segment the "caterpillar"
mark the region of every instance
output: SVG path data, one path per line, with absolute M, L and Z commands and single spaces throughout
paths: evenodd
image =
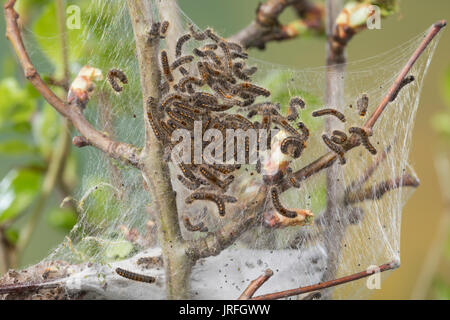
M 228 99 L 232 99 L 232 96 L 224 92 L 222 88 L 220 86 L 216 85 L 214 85 L 212 89 L 216 92 L 223 98 Z
M 191 34 L 194 39 L 198 41 L 202 41 L 206 39 L 206 36 L 204 32 L 199 32 L 195 31 L 193 25 L 189 25 L 190 34 Z
M 305 140 L 305 141 L 309 138 L 310 134 L 310 132 L 309 130 L 303 122 L 299 122 L 297 125 L 301 132 L 302 132 L 303 136 L 303 140 Z
M 192 62 L 194 58 L 192 55 L 187 55 L 189 56 L 184 56 L 179 58 L 173 62 L 171 66 L 171 70 L 174 70 L 181 66 L 181 65 Z
M 208 228 L 205 226 L 203 222 L 199 222 L 198 224 L 194 225 L 191 222 L 188 216 L 183 216 L 183 221 L 185 228 L 189 231 L 194 232 L 198 231 L 203 232 L 208 232 Z
M 163 72 L 166 79 L 169 83 L 174 81 L 173 74 L 172 76 L 171 70 L 169 66 L 167 51 L 163 50 L 161 52 L 161 63 L 163 68 Z
M 273 117 L 273 122 L 279 125 L 289 133 L 292 135 L 299 137 L 300 136 L 296 129 L 291 126 L 286 119 L 278 115 L 277 115 Z
M 304 141 L 300 138 L 297 136 L 291 136 L 284 139 L 283 140 L 281 144 L 280 149 L 283 154 L 288 154 L 294 158 L 299 158 L 304 148 Z
M 191 116 L 196 115 L 203 114 L 203 113 L 200 109 L 193 107 L 189 105 L 187 105 L 181 102 L 176 101 L 172 104 L 176 107 L 180 109 L 182 109 L 186 112 L 191 114 Z
M 182 36 L 177 40 L 176 47 L 176 56 L 177 58 L 181 56 L 182 52 L 182 48 L 185 43 L 191 39 L 191 34 L 186 34 Z
M 152 276 L 143 275 L 125 270 L 121 268 L 116 268 L 115 271 L 117 274 L 125 278 L 136 281 L 141 282 L 150 283 L 154 283 L 156 280 L 156 278 Z
M 152 39 L 158 38 L 160 34 L 160 29 L 161 25 L 160 22 L 155 22 L 157 23 L 153 23 L 150 29 L 149 33 L 149 37 Z
M 221 195 L 221 196 L 211 193 L 201 191 L 197 191 L 188 196 L 185 200 L 185 204 L 190 204 L 198 200 L 205 200 L 214 202 L 217 205 L 220 217 L 225 215 L 225 202 L 232 203 L 238 202 L 237 201 L 236 197 Z
M 347 135 L 343 132 L 339 130 L 334 130 L 332 133 L 331 139 L 334 143 L 338 144 L 342 144 L 346 142 L 347 140 Z
M 220 66 L 222 65 L 222 61 L 221 60 L 213 50 L 208 50 L 208 49 L 202 52 L 213 61 L 215 65 Z
M 108 71 L 107 77 L 109 82 L 112 88 L 117 92 L 121 92 L 123 89 L 122 87 L 118 85 L 115 79 L 118 78 L 121 83 L 126 84 L 128 83 L 128 80 L 124 72 L 120 70 L 116 69 L 112 69 Z
M 242 63 L 238 62 L 233 65 L 233 74 L 240 79 L 246 81 L 250 80 L 250 77 L 242 71 L 243 65 Z
M 394 93 L 390 99 L 390 102 L 393 102 L 397 97 L 399 93 L 402 88 L 415 80 L 415 77 L 412 75 L 411 75 L 402 79 L 402 80 L 398 88 Z
M 202 58 L 207 56 L 208 55 L 204 52 L 206 51 L 199 50 L 198 48 L 194 48 L 192 52 L 197 56 L 199 57 L 203 57 Z
M 242 52 L 243 50 L 242 46 L 237 43 L 231 42 L 227 42 L 228 46 L 230 49 L 231 50 L 238 52 Z
M 356 127 L 352 127 L 349 129 L 349 133 L 356 134 L 361 138 L 361 142 L 364 147 L 373 155 L 375 155 L 377 152 L 376 148 L 370 143 L 367 133 L 363 128 Z
M 180 94 L 176 93 L 173 93 L 169 95 L 162 101 L 161 106 L 162 109 L 165 109 L 171 105 L 174 101 L 189 102 L 189 98 L 188 96 L 184 96 Z
M 147 116 L 155 136 L 160 141 L 163 137 L 162 132 L 161 132 L 159 127 L 153 118 L 153 112 L 156 112 L 157 106 L 155 99 L 153 97 L 149 97 L 147 100 Z
M 330 149 L 338 155 L 340 159 L 340 162 L 343 166 L 346 162 L 346 160 L 344 156 L 345 151 L 344 151 L 343 147 L 334 143 L 330 140 L 326 134 L 324 134 L 323 133 L 322 138 L 324 142 L 327 146 Z
M 205 35 L 215 42 L 218 43 L 222 41 L 222 39 L 213 32 L 212 29 L 208 29 L 210 28 L 206 29 L 204 33 L 205 33 Z
M 177 127 L 180 127 L 188 129 L 193 128 L 193 122 L 188 124 L 188 122 L 174 113 L 172 110 L 167 110 L 166 112 L 167 114 L 171 119 L 168 120 L 168 124 L 171 126 L 175 129 L 172 124 L 173 124 Z
M 259 95 L 266 97 L 270 96 L 270 91 L 266 89 L 248 82 L 243 82 L 234 87 L 233 92 L 234 90 L 233 94 L 235 94 L 241 91 L 241 90 L 248 91 L 254 94 Z
M 287 209 L 283 207 L 280 201 L 277 187 L 272 187 L 270 191 L 273 206 L 277 211 L 280 214 L 288 218 L 295 218 L 297 215 L 295 211 L 292 211 Z
M 234 176 L 229 176 L 225 179 L 227 180 L 222 180 L 204 167 L 199 167 L 199 171 L 202 175 L 204 177 L 209 181 L 220 188 L 224 190 L 226 190 L 227 189 L 229 184 L 234 180 Z
M 334 116 L 343 122 L 346 122 L 345 115 L 340 112 L 334 109 L 328 108 L 324 109 L 323 109 L 315 111 L 312 114 L 313 117 L 318 117 L 326 115 L 330 115 Z
M 178 69 L 183 76 L 188 76 L 189 74 L 189 72 L 183 67 L 179 67 Z
M 218 49 L 218 47 L 216 43 L 211 43 L 203 45 L 203 47 L 202 48 L 206 50 L 214 50 Z
M 181 171 L 186 178 L 195 183 L 204 184 L 201 180 L 197 178 L 189 167 L 180 162 L 178 165 Z
M 196 85 L 198 86 L 202 86 L 203 84 L 203 80 L 192 76 L 188 76 L 183 78 L 178 82 L 178 87 L 181 92 L 185 92 L 186 90 L 186 85 L 191 84 L 191 83 Z
M 237 59 L 248 59 L 248 55 L 247 53 L 239 52 L 232 52 L 230 55 L 232 60 Z
M 165 36 L 165 34 L 166 34 L 169 27 L 169 23 L 168 21 L 164 21 L 161 25 L 161 27 L 160 32 L 161 36 Z
M 288 167 L 286 173 L 286 178 L 289 182 L 292 187 L 296 188 L 300 188 L 300 184 L 298 180 L 297 180 L 293 174 L 293 172 L 292 168 Z
M 161 96 L 162 94 L 163 96 L 167 94 L 170 90 L 170 86 L 168 82 L 166 81 L 162 83 L 161 83 L 159 87 L 161 92 Z
M 364 94 L 357 100 L 357 108 L 361 117 L 363 117 L 366 115 L 368 107 L 369 101 L 368 95 Z
M 188 179 L 181 175 L 177 175 L 177 178 L 187 189 L 191 190 L 195 190 L 199 188 L 201 184 L 200 183 L 198 180 L 193 181 Z
M 214 105 L 218 104 L 218 100 L 217 99 L 214 95 L 204 92 L 196 92 L 193 97 L 193 100 L 198 104 Z
M 231 72 L 232 70 L 233 64 L 231 56 L 228 45 L 224 42 L 223 41 L 219 43 L 219 45 L 221 48 L 224 54 L 225 59 L 227 63 L 228 71 Z

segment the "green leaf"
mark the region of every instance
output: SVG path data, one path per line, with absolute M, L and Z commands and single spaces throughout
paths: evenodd
M 134 247 L 132 243 L 128 241 L 124 240 L 119 240 L 117 241 L 111 241 L 110 245 L 106 248 L 105 253 L 105 257 L 106 257 L 108 261 L 113 261 L 126 258 L 133 252 Z
M 75 212 L 74 211 L 70 209 L 54 208 L 48 213 L 47 220 L 50 226 L 51 226 L 58 229 L 62 229 L 66 231 L 70 231 L 76 223 L 77 221 L 77 216 Z
M 450 108 L 450 67 L 448 67 L 445 72 L 442 79 L 442 84 L 441 89 L 445 100 L 449 108 Z
M 47 103 L 45 103 L 40 113 L 36 117 L 35 125 L 33 128 L 36 141 L 42 154 L 44 158 L 48 158 L 51 154 L 55 144 L 57 138 L 60 132 L 61 128 L 61 123 L 60 118 L 57 112 Z
M 13 169 L 1 180 L 0 185 L 0 224 L 14 218 L 31 204 L 40 189 L 41 183 L 41 174 L 35 170 L 27 169 L 20 169 L 22 170 Z
M 438 133 L 444 136 L 445 137 L 450 138 L 450 114 L 446 113 L 440 113 L 435 115 L 432 119 L 432 125 Z
M 0 144 L 0 154 L 9 155 L 27 155 L 35 153 L 37 149 L 31 144 L 23 140 L 11 139 L 12 140 L 1 141 Z
M 19 238 L 19 232 L 17 229 L 13 228 L 9 228 L 5 230 L 4 235 L 9 244 L 15 245 L 17 242 Z

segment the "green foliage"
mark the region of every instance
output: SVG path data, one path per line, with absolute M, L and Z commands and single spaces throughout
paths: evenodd
M 0 185 L 0 224 L 6 221 L 13 219 L 30 205 L 38 193 L 41 186 L 41 173 L 31 169 L 13 169 L 1 180 Z
M 65 231 L 70 231 L 76 223 L 77 221 L 77 216 L 75 212 L 71 209 L 54 208 L 48 213 L 47 220 L 49 224 L 50 225 L 55 228 L 61 229 Z
M 444 112 L 440 112 L 433 116 L 432 121 L 432 125 L 435 130 L 441 135 L 443 139 L 446 143 L 450 143 L 450 67 L 448 67 L 443 76 L 442 81 L 441 89 L 442 95 L 447 104 L 447 108 Z

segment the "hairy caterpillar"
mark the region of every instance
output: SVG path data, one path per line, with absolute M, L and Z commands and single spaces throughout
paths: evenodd
M 372 154 L 374 155 L 378 152 L 377 151 L 374 146 L 370 143 L 367 133 L 363 128 L 356 127 L 352 127 L 349 129 L 349 133 L 356 134 L 361 138 L 361 142 L 364 147 Z
M 168 21 L 164 21 L 161 25 L 161 27 L 160 32 L 161 36 L 165 36 L 165 34 L 166 34 L 169 27 L 169 23 Z
M 279 125 L 290 134 L 295 136 L 300 137 L 300 136 L 297 130 L 290 125 L 286 119 L 278 115 L 277 115 L 272 118 L 273 122 Z
M 341 144 L 345 143 L 347 140 L 347 135 L 343 132 L 339 130 L 334 130 L 332 133 L 331 139 L 334 143 Z
M 296 120 L 298 116 L 298 112 L 297 107 L 299 107 L 302 109 L 304 108 L 305 104 L 303 100 L 298 97 L 295 97 L 291 99 L 289 105 L 289 112 L 287 117 L 288 121 L 292 121 Z
M 152 276 L 143 275 L 125 270 L 120 268 L 116 268 L 115 270 L 117 274 L 125 278 L 136 281 L 141 282 L 150 283 L 154 283 L 156 280 L 156 278 Z
M 242 52 L 243 50 L 242 46 L 236 43 L 232 42 L 227 42 L 228 45 L 231 51 L 232 50 L 238 52 Z
M 301 132 L 302 132 L 303 136 L 303 140 L 305 140 L 305 141 L 309 138 L 310 134 L 309 130 L 303 122 L 299 122 L 297 125 Z
M 239 52 L 233 52 L 230 55 L 232 60 L 233 59 L 248 59 L 248 55 L 247 53 Z
M 215 34 L 212 30 L 212 29 L 207 28 L 209 29 L 206 29 L 204 33 L 205 33 L 207 37 L 208 37 L 215 42 L 218 43 L 222 41 L 222 38 L 221 38 Z
M 120 92 L 124 89 L 116 83 L 116 77 L 121 83 L 126 84 L 128 83 L 128 80 L 124 72 L 120 70 L 116 69 L 112 69 L 108 71 L 107 77 L 109 82 L 112 88 L 117 92 Z
M 222 50 L 224 54 L 224 57 L 227 63 L 226 64 L 228 68 L 228 71 L 231 72 L 232 70 L 233 64 L 231 56 L 229 49 L 229 48 L 226 42 L 221 41 L 219 44 L 219 45 Z
M 220 196 L 212 193 L 200 191 L 197 191 L 188 196 L 185 200 L 186 203 L 189 204 L 193 203 L 194 201 L 201 200 L 205 200 L 214 202 L 217 205 L 220 217 L 225 215 L 225 202 L 232 203 L 238 202 L 236 198 L 231 196 L 221 195 Z
M 198 86 L 202 86 L 203 84 L 203 80 L 192 76 L 188 76 L 183 78 L 178 82 L 178 87 L 181 92 L 185 92 L 186 90 L 186 86 L 189 84 L 194 84 Z
M 208 50 L 208 49 L 202 52 L 213 61 L 215 65 L 220 66 L 222 65 L 222 61 L 221 60 L 213 50 Z
M 183 221 L 185 228 L 189 231 L 194 232 L 198 231 L 203 232 L 208 232 L 208 228 L 205 226 L 203 222 L 199 222 L 198 224 L 194 225 L 191 222 L 188 216 L 183 216 Z
M 363 94 L 357 101 L 357 106 L 359 113 L 360 116 L 363 117 L 365 116 L 368 108 L 369 100 L 368 96 L 365 94 Z
M 278 213 L 288 218 L 295 218 L 297 215 L 295 211 L 292 211 L 285 208 L 282 205 L 279 198 L 279 193 L 277 187 L 272 187 L 270 191 L 273 207 L 276 209 Z
M 330 115 L 334 116 L 340 120 L 340 121 L 345 122 L 346 120 L 344 114 L 334 109 L 328 108 L 324 109 L 323 109 L 315 111 L 312 114 L 313 117 L 319 117 L 321 116 Z
M 167 51 L 163 50 L 161 52 L 161 62 L 163 70 L 164 75 L 166 79 L 169 83 L 174 81 L 173 74 L 172 76 L 171 70 L 169 66 Z
M 296 188 L 300 188 L 300 182 L 297 180 L 293 174 L 293 172 L 292 168 L 288 167 L 286 173 L 286 179 L 288 180 L 292 187 Z
M 233 94 L 236 94 L 241 91 L 248 91 L 256 95 L 261 95 L 265 97 L 267 97 L 271 95 L 270 91 L 266 89 L 248 82 L 244 82 L 237 85 L 233 88 Z
M 153 131 L 157 139 L 160 140 L 163 138 L 163 134 L 160 129 L 160 128 L 154 120 L 153 117 L 153 113 L 156 113 L 157 108 L 157 104 L 155 99 L 153 97 L 149 97 L 147 100 L 147 116 Z
M 182 36 L 177 40 L 176 47 L 176 57 L 180 57 L 182 53 L 182 48 L 185 43 L 191 39 L 191 34 L 186 34 Z
M 187 55 L 189 56 L 184 56 L 179 58 L 172 63 L 171 66 L 171 70 L 174 70 L 181 66 L 181 65 L 192 62 L 194 58 L 192 55 Z
M 194 39 L 198 41 L 202 41 L 206 39 L 206 36 L 204 32 L 199 32 L 195 31 L 193 25 L 189 25 L 190 34 L 191 34 Z
M 325 133 L 324 135 L 323 133 L 322 138 L 324 142 L 327 146 L 330 149 L 338 155 L 340 159 L 340 162 L 343 166 L 346 162 L 346 160 L 344 156 L 345 151 L 344 150 L 342 147 L 342 146 L 336 144 L 331 141 Z
M 284 139 L 283 140 L 281 144 L 280 149 L 283 154 L 288 154 L 294 158 L 299 158 L 304 148 L 304 141 L 300 138 L 297 136 L 291 136 Z
M 200 183 L 198 180 L 193 181 L 188 179 L 181 175 L 177 175 L 177 178 L 187 189 L 191 190 L 195 190 L 199 188 L 201 184 Z
M 213 184 L 224 190 L 226 190 L 227 189 L 229 184 L 234 180 L 234 176 L 231 176 L 233 175 L 227 177 L 226 180 L 221 180 L 220 178 L 204 167 L 199 167 L 199 171 L 202 175 L 204 177 Z
M 250 80 L 250 77 L 242 71 L 243 65 L 242 63 L 238 62 L 233 65 L 233 74 L 240 79 L 246 81 Z
M 415 80 L 415 78 L 413 75 L 409 75 L 403 79 L 402 80 L 398 88 L 394 93 L 390 99 L 390 102 L 393 102 L 397 97 L 399 93 L 402 88 Z

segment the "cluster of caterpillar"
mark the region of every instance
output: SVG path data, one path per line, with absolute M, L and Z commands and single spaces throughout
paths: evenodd
M 195 121 L 201 121 L 203 134 L 208 129 L 218 129 L 224 138 L 224 151 L 228 143 L 225 138 L 227 129 L 266 129 L 269 133 L 272 126 L 277 125 L 287 132 L 289 136 L 283 140 L 281 151 L 295 158 L 299 157 L 304 149 L 309 135 L 309 129 L 300 121 L 297 131 L 289 122 L 298 119 L 297 108 L 304 108 L 305 104 L 299 97 L 291 99 L 288 117 L 281 115 L 279 106 L 270 102 L 255 103 L 257 98 L 266 98 L 270 96 L 270 91 L 253 83 L 251 78 L 258 68 L 245 65 L 248 55 L 240 45 L 221 38 L 210 29 L 199 31 L 190 26 L 189 33 L 182 35 L 177 41 L 174 54 L 174 61 L 170 61 L 171 55 L 165 49 L 160 52 L 160 61 L 163 78 L 160 86 L 162 98 L 158 101 L 152 97 L 147 98 L 147 116 L 156 137 L 167 148 L 171 149 L 175 143 L 171 141 L 172 133 L 177 129 L 185 129 L 193 133 Z M 188 205 L 196 201 L 210 201 L 216 204 L 220 217 L 226 214 L 226 204 L 235 203 L 237 199 L 226 194 L 230 185 L 234 180 L 234 172 L 241 167 L 237 164 L 195 164 L 193 151 L 191 153 L 191 161 L 187 163 L 176 163 L 181 173 L 177 177 L 180 182 L 192 192 L 185 200 Z M 187 219 L 183 219 L 186 230 L 203 232 L 208 229 L 201 223 L 194 225 Z M 197 40 L 201 44 L 187 54 L 186 43 L 192 40 Z M 274 207 L 281 213 L 287 212 L 276 199 L 272 196 Z M 159 34 L 160 26 L 155 24 L 148 35 L 155 37 Z M 287 180 L 294 186 L 299 187 L 298 181 L 284 172 Z M 228 111 L 236 106 L 239 112 L 248 112 L 247 117 Z M 247 138 L 245 150 L 246 162 L 249 158 L 249 142 Z M 250 119 L 257 114 L 261 116 L 261 123 Z M 225 153 L 213 156 L 225 162 Z M 194 135 L 191 134 L 191 146 L 194 146 Z M 208 141 L 203 143 L 203 147 L 209 145 Z M 237 152 L 234 155 L 236 161 Z

